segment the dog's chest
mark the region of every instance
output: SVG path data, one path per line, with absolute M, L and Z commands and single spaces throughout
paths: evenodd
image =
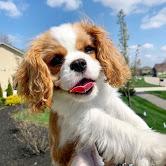
M 73 119 L 63 117 L 59 117 L 58 122 L 58 126 L 60 127 L 59 142 L 59 147 L 63 147 L 66 144 L 70 142 L 74 142 L 76 140 L 75 133 L 75 132 L 77 128 L 77 123 L 76 121 L 78 120 L 71 118 Z

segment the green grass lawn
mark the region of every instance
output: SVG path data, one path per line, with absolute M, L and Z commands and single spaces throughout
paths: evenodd
M 162 74 L 158 76 L 161 78 L 166 78 L 166 74 Z
M 154 91 L 150 92 L 147 93 L 152 94 L 166 100 L 166 91 Z
M 30 113 L 26 108 L 25 110 L 15 111 L 17 112 L 13 113 L 12 117 L 17 120 L 30 122 L 31 123 L 40 124 L 38 125 L 48 126 L 49 116 L 49 111 L 47 110 L 43 112 L 39 113 Z
M 136 96 L 134 96 L 131 98 L 132 108 L 141 118 L 143 118 L 150 127 L 155 130 L 164 133 L 166 133 L 166 128 L 164 128 L 163 123 L 165 122 L 166 124 L 166 110 L 160 108 L 153 104 L 148 101 L 145 100 L 140 97 Z M 123 99 L 127 104 L 127 101 L 125 97 L 123 97 Z M 146 112 L 147 114 L 147 116 L 144 116 L 143 113 Z
M 136 78 L 138 79 L 134 78 L 132 80 L 133 86 L 136 87 L 158 87 L 159 85 L 150 84 L 146 82 L 145 81 L 143 77 L 140 77 L 140 79 Z

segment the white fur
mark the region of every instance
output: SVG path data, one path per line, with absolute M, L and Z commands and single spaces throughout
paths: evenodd
M 69 53 L 66 57 L 65 61 L 62 67 L 61 66 L 60 79 L 60 84 L 61 88 L 65 90 L 69 90 L 71 88 L 79 81 L 83 78 L 91 78 L 89 79 L 96 80 L 98 78 L 99 74 L 101 68 L 97 60 L 95 60 L 88 55 L 85 54 L 85 53 L 78 51 L 74 51 L 76 52 Z M 85 60 L 87 64 L 87 68 L 85 72 L 80 74 L 80 73 L 74 71 L 70 69 L 70 64 L 77 59 L 85 59 Z
M 53 110 L 58 110 L 58 114 L 63 115 L 64 118 L 60 125 L 62 133 L 61 136 L 61 147 L 66 141 L 74 139 L 77 136 L 81 136 L 81 142 L 86 144 L 86 146 L 92 146 L 96 142 L 100 151 L 104 151 L 103 157 L 109 160 L 114 158 L 116 163 L 122 162 L 131 163 L 137 166 L 152 166 L 152 164 L 160 166 L 164 166 L 164 159 L 166 160 L 166 136 L 154 132 L 147 126 L 143 120 L 139 118 L 136 114 L 121 101 L 114 90 L 106 84 L 105 85 L 103 80 L 102 86 L 104 91 L 106 90 L 108 92 L 104 95 L 100 90 L 97 96 L 92 100 L 88 102 L 75 102 L 75 100 L 69 99 L 66 94 L 66 98 L 63 94 L 63 100 L 59 95 L 58 99 L 56 93 L 55 91 L 54 99 Z
M 96 148 L 90 147 L 91 148 L 83 149 L 80 151 L 78 153 L 74 158 L 72 162 L 71 166 L 104 166 L 104 164 L 100 156 L 99 156 L 97 151 Z
M 150 166 L 154 165 L 159 166 L 164 166 L 166 159 L 166 136 L 155 132 L 150 129 L 143 120 L 139 117 L 126 105 L 122 101 L 119 97 L 117 90 L 108 85 L 104 80 L 105 78 L 103 74 L 100 70 L 101 68 L 98 61 L 93 59 L 88 55 L 75 49 L 76 35 L 70 24 L 66 24 L 59 27 L 55 27 L 50 30 L 52 34 L 68 51 L 65 61 L 61 68 L 60 75 L 60 86 L 64 91 L 54 91 L 52 110 L 56 111 L 60 117 L 58 123 L 61 128 L 60 142 L 59 146 L 63 146 L 66 142 L 79 136 L 81 143 L 85 144 L 85 149 L 92 146 L 96 143 L 99 151 L 104 152 L 102 157 L 107 160 L 114 159 L 116 163 L 124 162 L 128 163 L 132 163 L 136 166 Z M 71 95 L 67 91 L 83 78 L 87 78 L 96 80 L 96 84 L 91 94 L 89 95 Z M 86 60 L 87 64 L 87 68 L 86 72 L 82 74 L 75 72 L 70 69 L 70 64 L 78 58 L 82 58 Z
M 52 161 L 52 166 L 60 166 L 60 164 L 56 162 Z
M 65 48 L 70 52 L 71 52 L 75 51 L 76 35 L 76 34 L 72 27 L 72 24 L 63 24 L 60 26 L 56 27 L 52 27 L 50 30 L 51 35 Z

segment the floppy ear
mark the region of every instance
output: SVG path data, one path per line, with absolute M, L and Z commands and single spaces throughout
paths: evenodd
M 27 51 L 26 56 L 21 65 L 16 73 L 15 78 L 15 83 L 17 84 L 18 94 L 22 96 L 23 96 L 32 107 L 33 111 L 39 110 L 45 106 L 50 106 L 51 102 L 52 94 L 52 81 L 50 75 L 50 73 L 46 65 L 42 59 L 41 57 L 42 49 L 42 48 L 35 43 L 35 44 L 31 46 L 31 48 Z
M 101 65 L 104 73 L 110 85 L 115 87 L 119 87 L 126 83 L 126 82 L 130 77 L 131 73 L 129 68 L 125 61 L 124 57 L 122 56 L 114 46 L 112 42 L 109 38 L 107 32 L 106 32 L 100 27 L 93 25 L 92 23 L 82 22 L 81 24 L 84 29 L 85 29 L 87 33 L 91 35 L 93 39 L 97 49 L 97 58 Z

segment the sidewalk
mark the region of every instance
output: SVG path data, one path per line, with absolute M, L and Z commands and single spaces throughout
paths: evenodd
M 137 97 L 138 96 L 156 105 L 157 106 L 166 110 L 166 100 L 160 98 L 151 94 L 143 93 L 137 93 Z
M 166 87 L 141 87 L 139 88 L 134 88 L 136 92 L 141 92 L 154 91 L 166 91 Z

